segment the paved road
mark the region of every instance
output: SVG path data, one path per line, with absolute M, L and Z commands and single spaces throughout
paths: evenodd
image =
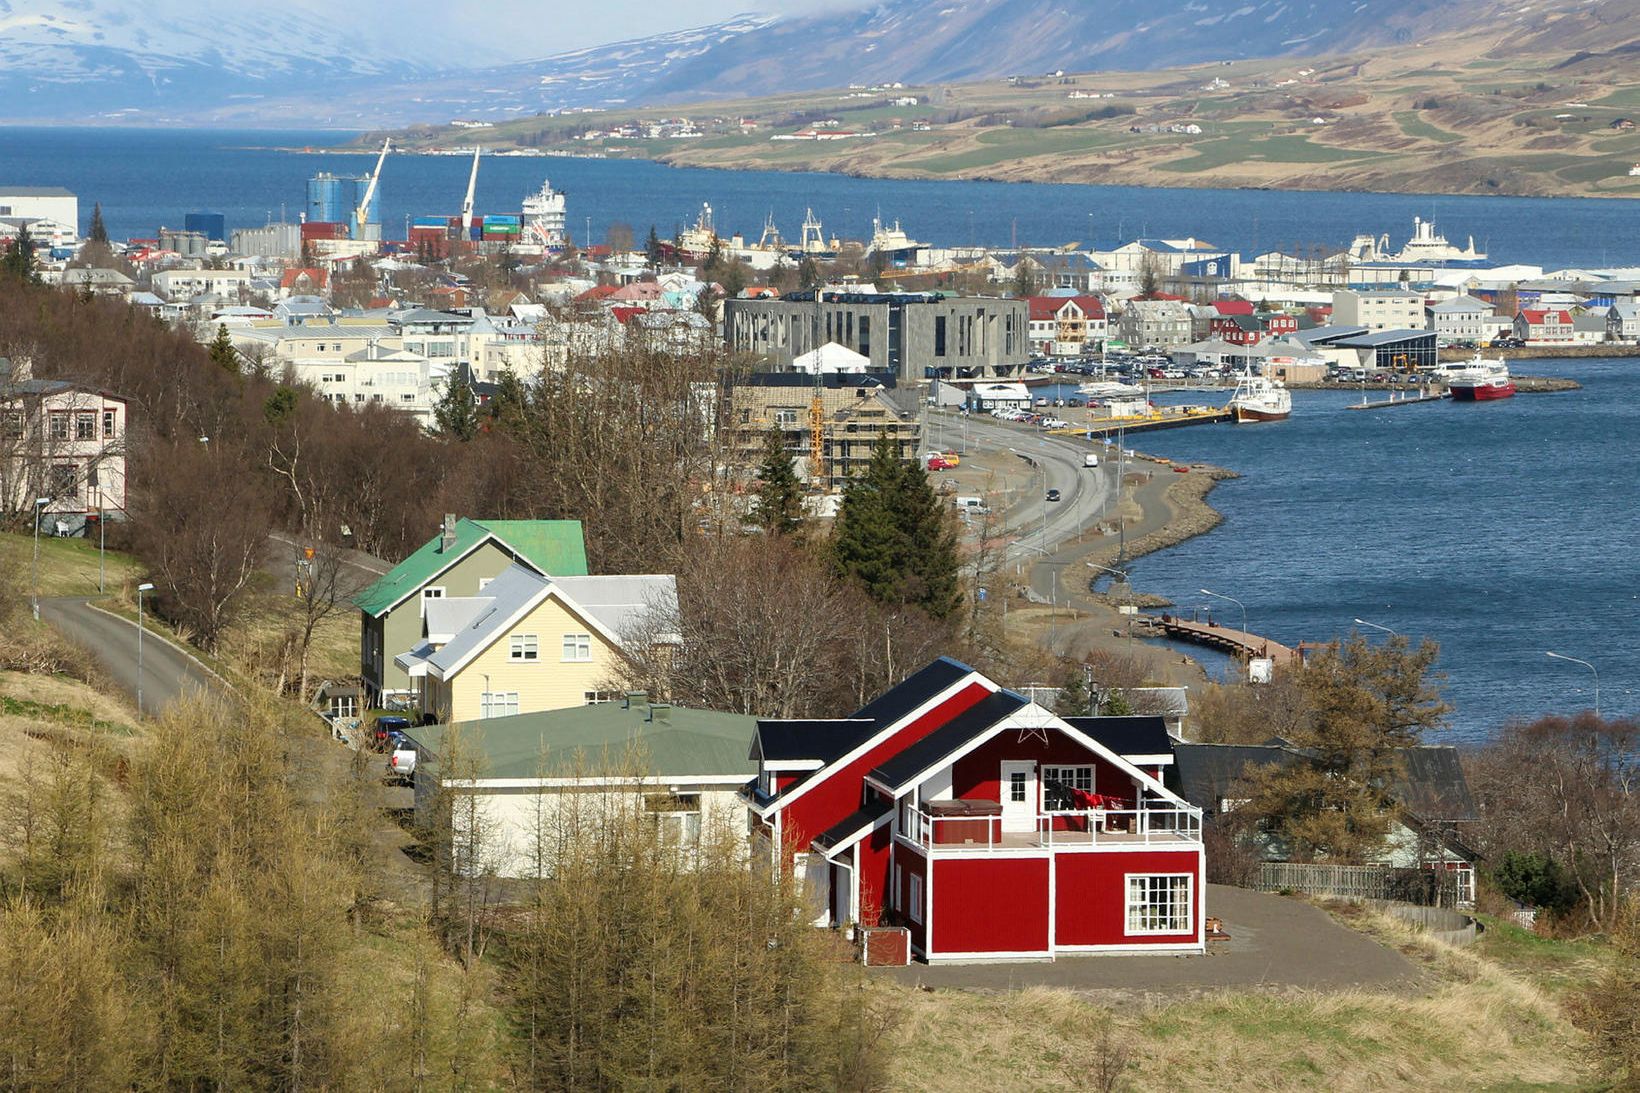
M 137 623 L 92 607 L 85 598 L 58 598 L 41 601 L 42 618 L 67 636 L 90 649 L 117 685 L 135 700 L 140 686 L 144 713 L 154 714 L 176 699 L 195 692 L 221 693 L 226 686 L 198 661 L 151 630 L 143 632 L 140 682 Z
M 880 972 L 910 985 L 977 990 L 1008 990 L 1040 985 L 1067 989 L 1173 993 L 1219 988 L 1296 987 L 1320 991 L 1357 987 L 1406 988 L 1419 982 L 1420 971 L 1399 953 L 1337 922 L 1320 909 L 1298 900 L 1221 885 L 1208 885 L 1207 914 L 1222 918 L 1231 940 L 1211 943 L 1206 956 L 1140 955 L 1069 957 L 1042 964 L 919 965 Z

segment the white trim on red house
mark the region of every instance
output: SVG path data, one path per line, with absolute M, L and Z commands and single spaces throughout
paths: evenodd
M 973 669 L 902 717 L 890 723 L 842 756 L 824 765 L 815 777 L 799 783 L 761 807 L 753 802 L 750 806 L 761 818 L 779 812 L 837 771 L 843 769 L 891 737 L 906 725 L 920 718 L 970 685 L 978 683 L 993 693 L 1000 690 L 1000 686 Z
M 874 832 L 879 828 L 891 822 L 896 810 L 890 809 L 869 824 L 863 824 L 861 828 L 846 839 L 840 842 L 828 851 L 823 849 L 820 853 L 829 859 L 834 859 L 837 854 L 845 850 L 851 850 L 863 839 Z

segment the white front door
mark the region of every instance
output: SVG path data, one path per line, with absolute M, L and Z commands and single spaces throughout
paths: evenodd
M 1034 832 L 1037 826 L 1038 782 L 1036 761 L 1002 761 L 1000 765 L 1000 790 L 1002 810 L 1001 828 L 1005 832 Z

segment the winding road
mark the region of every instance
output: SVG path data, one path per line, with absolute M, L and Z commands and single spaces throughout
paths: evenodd
M 196 693 L 225 694 L 228 685 L 193 656 L 149 628 L 142 633 L 142 652 L 139 665 L 137 623 L 92 605 L 85 597 L 47 599 L 41 602 L 42 618 L 68 637 L 89 649 L 120 688 L 136 700 L 140 691 L 142 712 L 155 715 L 177 699 Z

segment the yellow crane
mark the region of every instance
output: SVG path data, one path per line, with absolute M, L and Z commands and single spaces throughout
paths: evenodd
M 825 465 L 823 432 L 824 428 L 823 377 L 819 345 L 821 290 L 818 286 L 815 290 L 815 306 L 812 342 L 815 350 L 814 385 L 809 414 L 810 445 L 809 460 L 811 478 L 817 487 L 824 491 L 827 477 Z

